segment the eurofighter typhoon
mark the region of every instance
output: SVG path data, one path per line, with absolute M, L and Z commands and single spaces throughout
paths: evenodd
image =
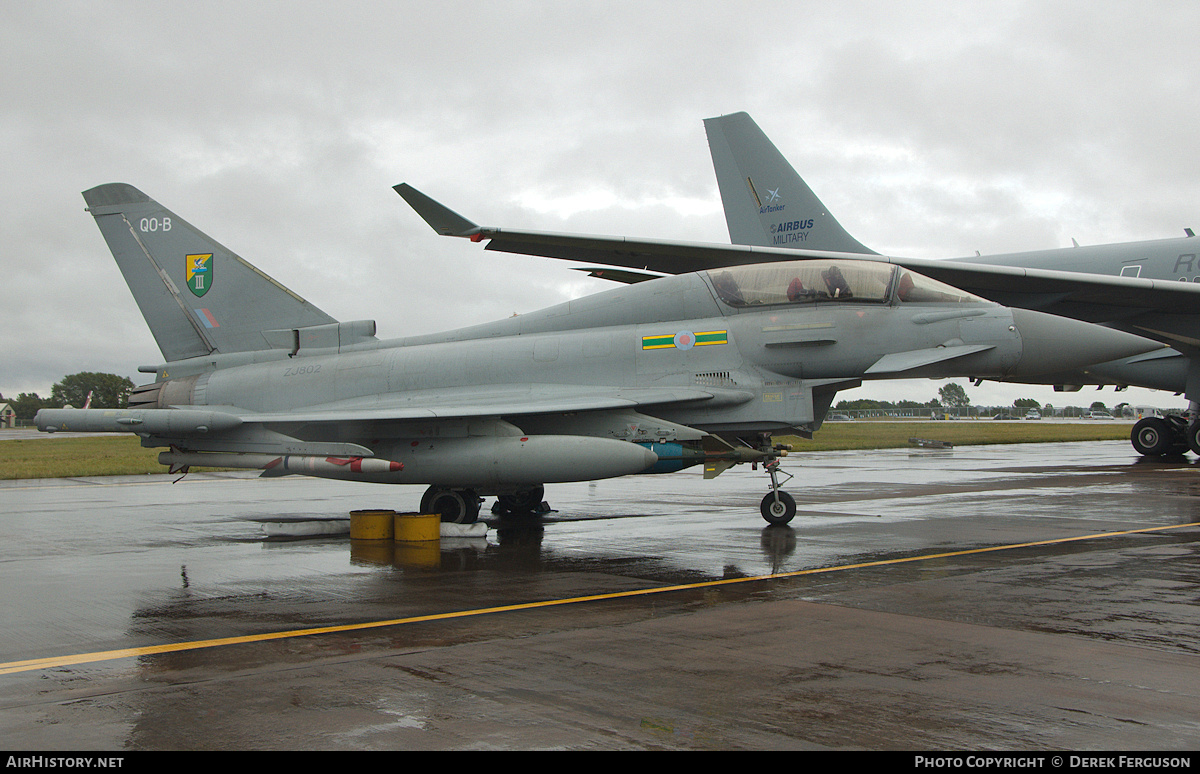
M 801 260 L 715 269 L 627 285 L 528 314 L 439 334 L 379 341 L 373 320 L 336 321 L 129 184 L 107 184 L 83 192 L 87 204 L 163 354 L 154 382 L 134 389 L 127 409 L 43 409 L 36 418 L 40 431 L 135 432 L 174 472 L 201 465 L 261 469 L 265 476 L 297 474 L 364 482 L 428 485 L 419 509 L 462 524 L 477 521 L 483 496 L 497 496 L 495 511 L 521 512 L 541 507 L 545 484 L 677 471 L 701 464 L 708 479 L 741 462 L 764 466 L 771 483 L 760 510 L 769 523 L 786 523 L 795 515 L 795 500 L 779 488 L 779 461 L 787 452 L 771 434 L 810 436 L 818 429 L 837 391 L 873 378 L 1031 375 L 1145 352 L 1147 341 L 1129 334 L 989 302 L 901 267 L 867 260 Z M 401 185 L 431 215 L 457 228 L 470 222 Z

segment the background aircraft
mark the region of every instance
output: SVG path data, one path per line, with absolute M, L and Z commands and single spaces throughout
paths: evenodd
M 1200 424 L 1196 421 L 1200 387 L 1200 300 L 1178 283 L 1200 283 L 1200 244 L 1188 229 L 1185 237 L 1147 241 L 972 257 L 933 262 L 896 260 L 954 285 L 1000 303 L 1095 322 L 1155 339 L 1174 347 L 1145 356 L 1094 365 L 1082 372 L 1050 374 L 1036 382 L 1054 384 L 1060 389 L 1077 389 L 1083 384 L 1132 385 L 1185 393 L 1189 401 L 1190 424 L 1181 418 L 1145 418 L 1136 425 L 1130 438 L 1139 453 L 1156 455 L 1176 452 L 1186 447 L 1200 455 Z M 848 234 L 747 113 L 743 112 L 704 120 L 731 239 L 736 244 L 792 247 L 804 251 L 837 251 L 867 255 L 877 255 Z M 1132 282 L 1097 287 L 1093 281 L 1062 272 L 1147 280 L 1152 284 Z M 1040 276 L 1019 271 L 1024 268 L 1042 271 Z
M 110 183 L 82 194 L 166 360 L 139 370 L 156 373 L 156 381 L 135 389 L 128 409 L 46 409 L 36 416 L 40 431 L 136 432 L 147 447 L 168 447 L 159 460 L 177 470 L 197 465 L 262 469 L 265 476 L 298 473 L 345 480 L 429 485 L 419 507 L 451 521 L 474 522 L 482 495 L 497 495 L 501 510 L 527 510 L 540 505 L 546 483 L 676 471 L 700 463 L 710 479 L 737 462 L 763 463 L 772 483 L 760 510 L 771 523 L 787 523 L 795 513 L 795 501 L 779 488 L 778 458 L 787 451 L 770 441 L 776 431 L 809 435 L 818 428 L 837 390 L 870 378 L 977 374 L 1022 377 L 1142 352 L 1149 342 L 1136 336 L 995 304 L 891 264 L 843 258 L 740 266 L 629 285 L 522 316 L 439 334 L 380 341 L 373 320 L 337 322 L 133 187 Z M 461 227 L 468 221 L 435 206 L 444 227 Z
M 695 270 L 808 257 L 817 258 L 865 258 L 900 265 L 1010 307 L 1033 309 L 1127 331 L 1168 345 L 1137 356 L 1068 367 L 1038 376 L 1006 377 L 1007 381 L 1056 385 L 1056 389 L 1077 390 L 1084 384 L 1134 385 L 1186 393 L 1192 418 L 1196 416 L 1200 391 L 1200 326 L 1200 282 L 1180 282 L 1189 277 L 1200 281 L 1200 266 L 1192 238 L 955 260 L 924 260 L 877 255 L 848 235 L 747 115 L 741 113 L 705 121 L 734 245 L 696 243 L 482 227 L 451 212 L 426 217 L 438 232 L 488 242 L 485 249 L 602 264 L 580 270 L 627 284 Z M 1200 423 L 1179 417 L 1151 418 L 1136 423 L 1130 440 L 1142 454 L 1170 454 L 1189 447 L 1200 455 Z M 418 210 L 441 207 L 417 192 L 398 191 Z M 1109 275 L 1072 270 L 1082 266 L 1099 273 L 1106 265 L 1113 270 Z M 1187 268 L 1190 274 L 1174 278 L 1173 271 Z

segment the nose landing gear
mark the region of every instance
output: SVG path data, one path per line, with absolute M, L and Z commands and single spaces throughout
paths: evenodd
M 752 461 L 752 468 L 757 469 L 758 464 L 762 464 L 770 479 L 770 491 L 760 503 L 760 512 L 765 521 L 774 526 L 787 524 L 794 518 L 797 509 L 794 497 L 780 489 L 781 483 L 780 476 L 786 476 L 782 483 L 792 480 L 793 476 L 780 468 L 779 458 L 786 456 L 792 448 L 787 444 L 773 444 L 769 433 L 763 433 L 758 436 L 756 446 L 743 439 L 745 445 L 754 449 L 759 459 Z
M 780 489 L 779 475 L 783 473 L 789 481 L 793 476 L 780 469 L 778 458 L 763 464 L 771 480 L 771 492 L 764 497 L 760 505 L 760 512 L 764 519 L 771 525 L 786 525 L 793 519 L 796 513 L 796 504 L 794 498 L 788 493 Z

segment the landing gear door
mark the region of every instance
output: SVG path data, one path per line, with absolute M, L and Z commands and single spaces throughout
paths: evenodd
M 760 406 L 764 416 L 790 426 L 801 426 L 814 421 L 812 389 L 800 380 L 789 380 L 764 381 L 762 391 Z

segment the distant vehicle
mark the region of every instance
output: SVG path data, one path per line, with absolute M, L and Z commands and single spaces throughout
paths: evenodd
M 1083 419 L 1101 420 L 1112 420 L 1115 418 L 1106 411 L 1094 410 L 1085 413 Z
M 1008 413 L 1003 412 L 993 416 L 993 420 L 1013 420 L 1017 418 Z
M 1027 420 L 1039 420 L 1043 417 L 1037 409 L 1031 409 L 1026 413 L 1025 418 Z
M 827 415 L 827 421 L 850 421 L 853 419 L 848 415 L 840 413 L 835 413 Z

